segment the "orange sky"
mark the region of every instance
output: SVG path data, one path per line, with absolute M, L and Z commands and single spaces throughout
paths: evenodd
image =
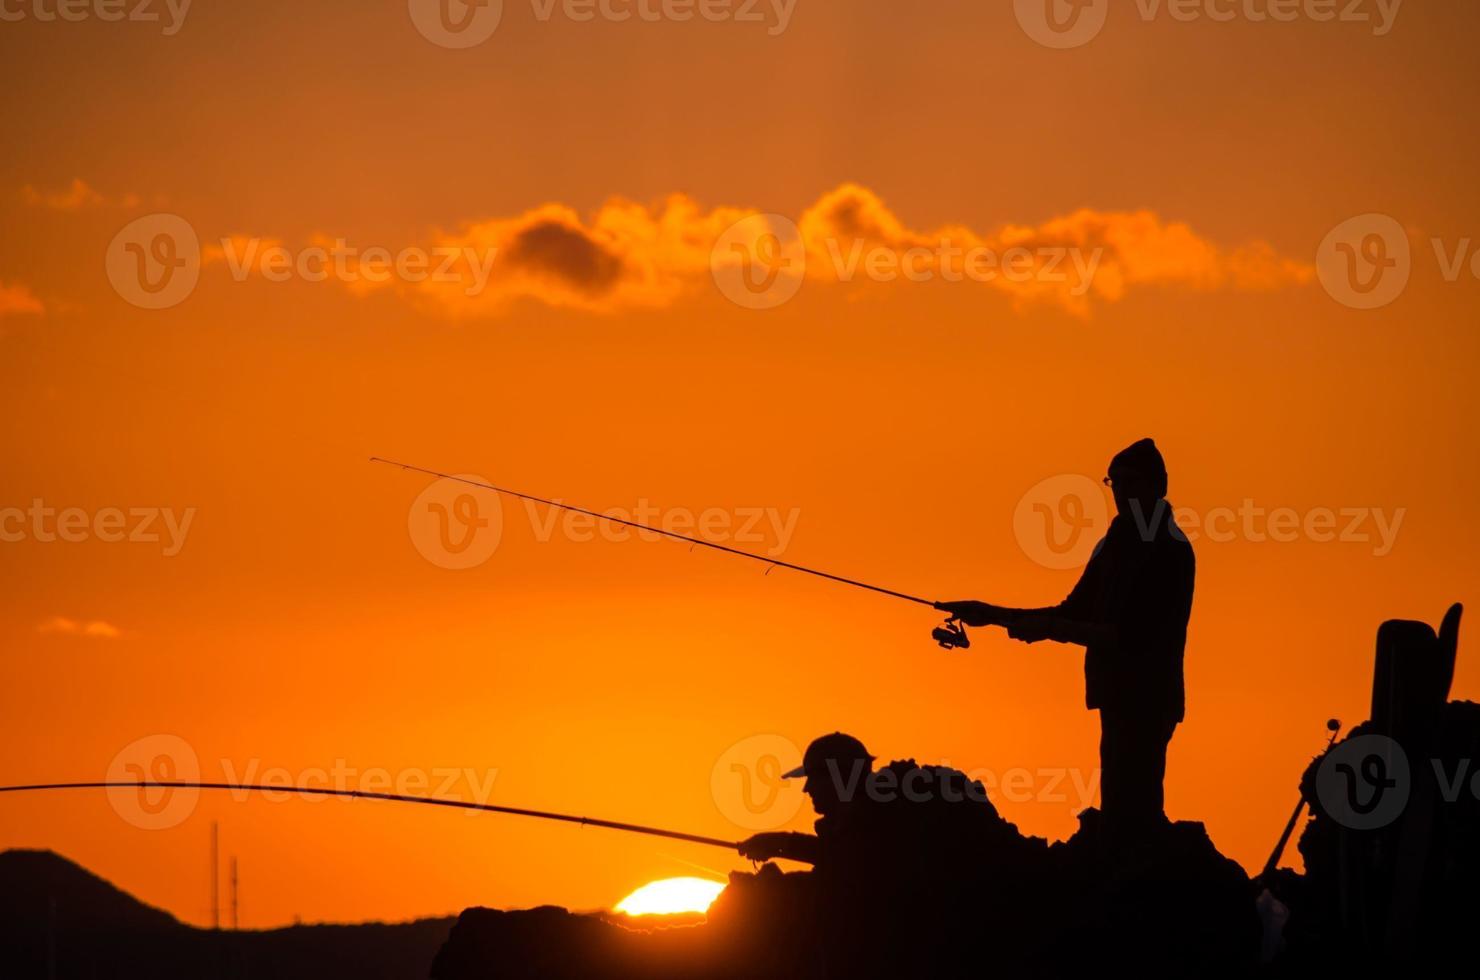
M 119 752 L 146 735 L 183 738 L 210 779 L 256 769 L 494 773 L 490 800 L 742 837 L 711 780 L 745 739 L 852 730 L 878 754 L 1032 777 L 1032 789 L 999 804 L 1026 831 L 1059 838 L 1073 831 L 1074 783 L 1098 758 L 1076 652 L 979 632 L 971 651 L 944 653 L 929 641 L 933 612 L 682 546 L 540 534 L 521 505 L 505 504 L 498 548 L 483 564 L 455 571 L 423 558 L 407 526 L 427 479 L 366 464 L 383 454 L 601 508 L 794 515 L 784 557 L 931 597 L 1048 604 L 1069 590 L 1076 571 L 1044 567 L 1013 518 L 1029 488 L 1063 473 L 1098 479 L 1111 453 L 1152 434 L 1169 457 L 1172 501 L 1200 516 L 1239 507 L 1402 515 L 1387 548 L 1368 517 L 1362 541 L 1197 539 L 1198 587 L 1187 660 L 1190 711 L 1171 748 L 1167 806 L 1253 870 L 1277 836 L 1326 717 L 1365 718 L 1374 630 L 1385 617 L 1427 618 L 1477 596 L 1476 275 L 1444 264 L 1480 239 L 1472 48 L 1480 12 L 1468 2 L 1405 3 L 1384 37 L 1366 23 L 1142 20 L 1127 2 L 1086 47 L 1054 52 L 1028 39 L 1008 3 L 798 3 L 783 32 L 755 23 L 579 22 L 510 0 L 486 44 L 450 51 L 419 35 L 403 3 L 194 4 L 173 36 L 148 23 L 0 22 L 0 92 L 8 151 L 0 161 L 1 508 L 161 509 L 190 522 L 179 542 L 49 541 L 28 530 L 0 544 L 0 783 L 102 778 Z M 192 922 L 206 921 L 209 823 L 241 862 L 245 925 L 449 914 L 471 904 L 607 906 L 648 879 L 744 866 L 721 851 L 557 825 L 379 806 L 204 799 L 177 827 L 141 830 L 96 795 L 0 799 L 0 846 L 51 847 Z M 965 282 L 837 282 L 824 243 L 857 237 L 897 250 L 935 241 L 1103 247 L 1106 265 L 1082 296 Z M 224 245 L 254 237 L 293 252 L 341 238 L 358 248 L 494 248 L 489 288 L 234 278 Z M 711 244 L 728 223 L 753 211 L 787 216 L 807 236 L 807 274 L 795 299 L 765 311 L 731 304 L 711 280 Z M 206 247 L 198 287 L 177 306 L 142 310 L 111 288 L 104 261 L 119 229 L 157 211 L 181 215 Z M 1315 274 L 1321 241 L 1347 218 L 1377 212 L 1408 230 L 1411 283 L 1382 309 L 1357 311 L 1333 300 Z M 1480 695 L 1480 668 L 1462 646 L 1455 697 Z

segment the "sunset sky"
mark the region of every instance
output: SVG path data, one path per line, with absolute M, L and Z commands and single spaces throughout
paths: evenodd
M 1214 4 L 1233 18 L 1180 20 L 1151 0 L 1113 3 L 1096 37 L 1064 50 L 1034 41 L 1031 3 L 961 0 L 716 4 L 711 18 L 672 19 L 659 0 L 594 8 L 505 0 L 492 36 L 464 49 L 441 44 L 421 0 L 224 3 L 150 4 L 163 20 L 49 19 L 55 0 L 4 0 L 1 26 L 0 301 L 0 784 L 96 779 L 184 744 L 206 780 L 346 771 L 349 789 L 380 771 L 403 789 L 657 825 L 725 839 L 811 824 L 792 787 L 759 817 L 736 805 L 747 772 L 762 790 L 785 748 L 841 728 L 882 756 L 948 764 L 1000 780 L 998 807 L 1026 833 L 1066 838 L 1099 755 L 1077 647 L 1024 646 L 982 629 L 968 652 L 936 648 L 932 610 L 674 543 L 613 540 L 516 502 L 477 496 L 472 555 L 434 525 L 471 515 L 463 495 L 426 477 L 368 463 L 376 454 L 629 516 L 645 508 L 682 530 L 929 598 L 1049 605 L 1069 591 L 1079 569 L 1044 540 L 1042 519 L 1094 515 L 1106 497 L 1063 504 L 1130 441 L 1154 435 L 1171 468 L 1170 499 L 1192 519 L 1199 574 L 1187 656 L 1188 716 L 1171 745 L 1166 804 L 1253 872 L 1276 840 L 1328 717 L 1367 717 L 1374 633 L 1385 618 L 1437 620 L 1452 601 L 1480 608 L 1476 362 L 1480 362 L 1480 137 L 1474 124 L 1480 7 L 1464 0 L 1355 4 L 1368 21 L 1266 18 L 1267 0 Z M 207 923 L 210 823 L 240 864 L 243 925 L 412 918 L 480 905 L 606 907 L 649 880 L 749 868 L 719 849 L 506 817 L 351 803 L 204 797 L 173 826 L 151 830 L 105 793 L 0 798 L 0 847 L 51 848 L 190 922 Z M 736 303 L 726 233 L 736 222 L 790 239 L 790 299 Z M 179 298 L 119 283 L 168 226 L 198 239 L 198 283 Z M 940 246 L 1034 256 L 1023 278 L 953 276 Z M 376 269 L 368 251 L 459 257 L 445 282 Z M 918 282 L 843 264 L 857 255 L 919 253 Z M 1454 698 L 1480 699 L 1480 664 L 1463 629 Z M 1409 277 L 1367 310 L 1374 274 Z M 356 254 L 318 275 L 312 249 Z M 82 515 L 64 536 L 42 509 Z

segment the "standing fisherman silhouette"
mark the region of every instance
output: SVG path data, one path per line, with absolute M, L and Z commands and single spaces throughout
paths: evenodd
M 1120 839 L 1137 837 L 1165 825 L 1163 784 L 1168 746 L 1176 725 L 1185 718 L 1183 660 L 1194 587 L 1194 558 L 1191 546 L 1174 521 L 1166 496 L 1168 477 L 1163 457 L 1151 439 L 1142 439 L 1114 456 L 1105 483 L 1112 488 L 1117 514 L 1070 595 L 1057 606 L 1038 609 L 1007 608 L 976 601 L 947 602 L 938 605 L 969 626 L 1005 625 L 1011 638 L 1030 643 L 1048 640 L 1085 646 L 1086 707 L 1101 712 L 1101 803 L 1106 830 Z

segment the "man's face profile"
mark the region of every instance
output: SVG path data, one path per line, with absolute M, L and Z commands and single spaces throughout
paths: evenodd
M 859 759 L 838 760 L 830 758 L 807 770 L 803 791 L 810 797 L 815 812 L 824 816 L 836 812 L 863 790 L 870 768 L 866 761 Z
M 1152 481 L 1137 470 L 1125 467 L 1112 467 L 1108 477 L 1118 514 L 1125 515 L 1134 515 L 1134 506 L 1139 505 L 1141 513 L 1146 513 L 1161 498 L 1157 488 Z

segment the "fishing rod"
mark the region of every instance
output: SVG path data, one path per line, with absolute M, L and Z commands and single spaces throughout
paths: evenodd
M 489 812 L 571 823 L 665 838 L 733 850 L 738 850 L 738 842 L 616 821 L 545 811 L 482 803 L 398 794 L 318 787 L 288 787 L 254 783 L 234 783 L 151 781 L 102 781 L 88 782 L 0 786 L 0 793 L 16 793 L 108 789 L 153 789 L 249 792 L 293 792 L 318 796 L 373 800 Z
M 1274 849 L 1265 864 L 1259 877 L 1267 882 L 1275 872 L 1307 802 L 1303 792 Z M 1330 736 L 1324 751 L 1329 751 L 1341 730 L 1342 724 L 1339 719 L 1329 719 L 1326 726 Z
M 689 544 L 702 546 L 728 554 L 803 573 L 844 585 L 939 609 L 939 603 L 925 598 L 788 562 L 699 538 L 571 505 L 526 493 L 382 457 L 371 457 L 369 462 L 383 464 L 455 482 L 624 526 L 646 531 Z M 966 648 L 971 645 L 965 629 L 956 616 L 952 616 L 945 624 L 933 630 L 932 636 L 942 648 Z

